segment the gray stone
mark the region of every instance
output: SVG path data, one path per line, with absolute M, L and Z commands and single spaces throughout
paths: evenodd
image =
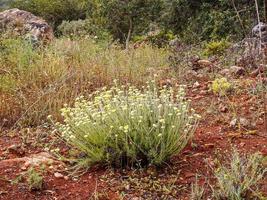
M 24 38 L 29 38 L 32 43 L 41 42 L 46 43 L 52 40 L 54 36 L 52 27 L 48 25 L 49 24 L 42 19 L 34 15 L 29 12 L 21 10 L 15 8 L 15 9 L 6 10 L 2 12 L 0 12 L 0 32 L 5 33 L 11 33 L 11 35 L 22 36 L 24 36 Z
M 260 22 L 260 23 L 254 26 L 252 30 L 252 34 L 254 38 L 255 37 L 259 39 L 261 38 L 261 40 L 264 44 L 265 43 L 267 42 L 267 24 L 266 24 L 262 22 Z

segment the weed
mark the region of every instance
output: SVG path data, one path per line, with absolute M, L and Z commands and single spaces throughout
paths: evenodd
M 26 178 L 26 181 L 29 188 L 29 190 L 41 190 L 43 188 L 43 184 L 44 182 L 42 174 L 32 167 L 25 172 L 24 172 L 15 178 L 14 180 L 10 181 L 12 185 L 13 184 L 17 184 L 21 182 Z M 40 169 L 43 171 L 44 171 L 44 169 Z
M 223 199 L 240 200 L 250 199 L 252 197 L 256 198 L 255 196 L 258 192 L 257 185 L 264 175 L 266 171 L 262 165 L 262 156 L 257 153 L 249 156 L 242 156 L 235 150 L 234 150 L 231 161 L 229 166 L 224 166 L 220 164 L 215 172 L 215 176 L 217 180 L 217 187 L 212 187 L 213 193 L 214 198 L 219 200 Z
M 198 179 L 197 175 L 196 177 L 196 181 L 194 185 L 193 183 L 191 187 L 191 192 L 190 199 L 193 200 L 201 200 L 203 199 L 204 191 L 205 191 L 203 187 L 199 186 Z
M 36 171 L 32 166 L 27 172 L 27 183 L 29 187 L 30 190 L 41 190 L 43 187 L 43 178 L 41 174 Z
M 225 96 L 232 88 L 232 84 L 225 78 L 219 78 L 215 79 L 212 83 L 211 87 L 212 91 L 214 94 L 218 94 L 222 96 Z

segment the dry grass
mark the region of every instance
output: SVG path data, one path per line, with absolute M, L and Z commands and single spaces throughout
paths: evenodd
M 121 83 L 131 83 L 135 85 L 140 85 L 145 83 L 154 73 L 162 71 L 164 75 L 170 76 L 164 72 L 168 67 L 168 52 L 163 49 L 154 48 L 150 46 L 146 46 L 136 49 L 131 49 L 127 52 L 116 45 L 96 44 L 92 39 L 83 39 L 72 41 L 65 38 L 57 39 L 49 46 L 42 48 L 35 48 L 23 41 L 11 39 L 0 40 L 0 103 L 0 126 L 28 126 L 39 125 L 46 121 L 46 115 L 52 115 L 59 118 L 59 109 L 66 103 L 71 103 L 78 96 L 82 95 L 86 96 L 94 90 L 100 87 L 110 85 L 115 78 Z

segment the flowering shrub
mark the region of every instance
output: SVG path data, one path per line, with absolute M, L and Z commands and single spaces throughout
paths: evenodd
M 192 137 L 197 123 L 199 115 L 195 114 L 194 110 L 189 108 L 189 102 L 185 100 L 185 90 L 184 86 L 180 86 L 176 96 L 172 88 L 168 89 L 164 88 L 160 91 L 150 83 L 141 90 L 134 87 L 121 87 L 115 86 L 108 90 L 105 88 L 94 93 L 89 101 L 81 97 L 77 99 L 73 108 L 67 107 L 62 109 L 62 114 L 65 124 L 56 123 L 62 138 L 69 144 L 81 151 L 85 156 L 79 160 L 83 167 L 99 162 L 113 164 L 120 166 L 138 163 L 142 165 L 149 164 L 159 165 L 166 161 L 172 156 L 180 152 Z

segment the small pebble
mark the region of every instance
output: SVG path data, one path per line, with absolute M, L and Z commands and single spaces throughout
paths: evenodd
M 64 175 L 58 172 L 55 172 L 54 175 L 56 178 L 63 178 L 64 176 Z

